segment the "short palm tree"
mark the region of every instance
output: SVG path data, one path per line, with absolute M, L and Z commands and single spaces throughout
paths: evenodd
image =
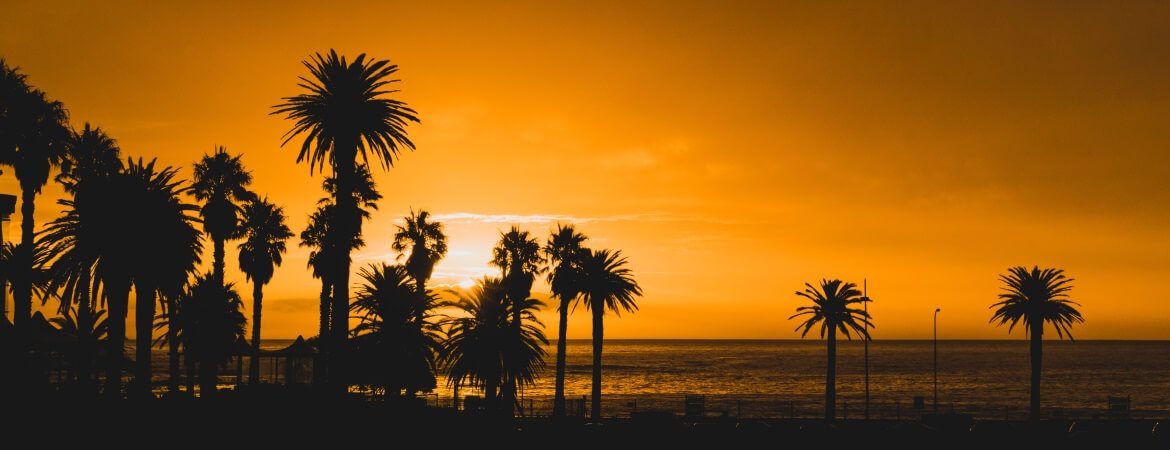
M 223 284 L 214 279 L 214 274 L 209 273 L 195 278 L 188 290 L 181 298 L 176 309 L 169 313 L 167 326 L 177 329 L 173 338 L 179 340 L 185 352 L 198 361 L 199 387 L 202 398 L 211 398 L 216 395 L 218 382 L 218 367 L 232 359 L 236 343 L 244 339 L 247 322 L 242 310 L 243 302 L 233 283 Z
M 1068 337 L 1072 341 L 1071 326 L 1076 323 L 1083 323 L 1083 317 L 1076 307 L 1080 305 L 1069 298 L 1073 280 L 1065 276 L 1063 270 L 1052 268 L 1040 269 L 1035 265 L 1030 271 L 1026 267 L 1018 266 L 1009 269 L 1009 274 L 999 276 L 1005 287 L 999 297 L 1000 301 L 990 307 L 995 309 L 991 322 L 1001 325 L 1008 324 L 1010 333 L 1018 323 L 1022 321 L 1030 342 L 1031 375 L 1030 404 L 1030 418 L 1038 421 L 1040 416 L 1040 391 L 1043 350 L 1043 335 L 1045 322 L 1051 324 L 1060 338 Z
M 411 211 L 410 215 L 404 218 L 404 224 L 397 227 L 392 245 L 392 249 L 400 254 L 400 259 L 409 248 L 410 253 L 404 266 L 409 272 L 416 283 L 416 291 L 421 294 L 426 294 L 426 284 L 432 275 L 435 265 L 447 254 L 447 238 L 444 233 L 442 223 L 429 221 L 430 214 L 425 209 L 417 212 Z
M 518 329 L 512 325 L 511 320 L 514 312 L 501 279 L 486 277 L 468 292 L 458 293 L 458 300 L 452 306 L 459 312 L 446 321 L 449 328 L 441 360 L 448 373 L 448 383 L 453 386 L 468 385 L 483 389 L 487 407 L 493 411 L 500 411 L 499 387 L 507 380 L 516 380 L 521 386 L 533 383 L 538 372 L 543 366 L 543 346 L 547 343 L 535 314 L 541 303 L 532 298 L 518 304 L 523 325 Z
M 34 226 L 35 198 L 48 180 L 51 168 L 58 164 L 69 139 L 67 112 L 60 102 L 52 100 L 43 92 L 27 83 L 27 77 L 0 59 L 0 94 L 5 95 L 0 100 L 0 165 L 12 166 L 21 189 L 21 242 L 33 243 L 34 239 Z M 11 280 L 14 300 L 13 319 L 18 327 L 24 324 L 31 315 L 32 307 L 32 286 L 28 283 L 29 277 L 19 275 Z M 14 273 L 30 268 L 13 267 Z M 18 248 L 31 251 L 33 245 Z M 21 258 L 27 261 L 31 257 Z
M 362 281 L 356 292 L 352 309 L 362 320 L 355 328 L 355 341 L 359 357 L 354 363 L 366 369 L 360 372 L 372 377 L 368 382 L 381 386 L 388 397 L 398 397 L 404 388 L 408 394 L 421 390 L 431 391 L 435 386 L 436 356 L 441 349 L 441 328 L 431 320 L 438 303 L 438 297 L 427 292 L 421 294 L 415 290 L 415 281 L 403 265 L 370 264 L 358 273 Z
M 597 422 L 601 417 L 602 356 L 604 335 L 604 316 L 607 311 L 612 311 L 619 316 L 622 311 L 633 312 L 638 309 L 635 298 L 642 295 L 642 290 L 634 278 L 631 270 L 627 267 L 628 261 L 620 252 L 605 249 L 591 251 L 582 261 L 581 284 L 582 301 L 592 314 L 592 338 L 593 350 L 591 419 Z
M 284 116 L 295 123 L 285 135 L 284 145 L 298 136 L 304 136 L 297 158 L 298 162 L 308 160 L 311 174 L 316 167 L 330 166 L 338 181 L 333 203 L 342 211 L 355 211 L 357 207 L 353 194 L 357 181 L 355 177 L 359 155 L 364 163 L 370 160 L 369 152 L 387 171 L 403 149 L 413 149 L 414 145 L 406 135 L 407 123 L 419 121 L 414 110 L 401 101 L 388 97 L 398 91 L 388 88 L 396 80 L 391 78 L 399 68 L 387 60 L 367 59 L 363 53 L 351 62 L 331 50 L 327 55 L 316 54 L 308 61 L 302 62 L 310 72 L 311 77 L 302 77 L 299 86 L 308 91 L 299 95 L 283 98 L 284 102 L 275 106 L 272 114 Z M 333 311 L 348 311 L 350 264 L 349 255 L 353 240 L 361 233 L 361 222 L 355 215 L 346 212 L 333 216 L 332 235 L 337 249 L 333 292 Z M 347 314 L 332 314 L 331 338 L 336 351 L 344 350 L 348 327 Z M 335 387 L 344 388 L 339 381 Z M 339 366 L 342 362 L 332 361 Z
M 849 283 L 836 279 L 822 279 L 818 288 L 805 282 L 805 289 L 795 294 L 812 302 L 812 306 L 801 306 L 796 309 L 797 313 L 790 317 L 789 320 L 804 316 L 803 322 L 795 328 L 802 331 L 802 339 L 815 325 L 820 324 L 820 337 L 827 339 L 827 360 L 825 398 L 825 420 L 832 421 L 835 417 L 835 396 L 837 334 L 838 330 L 851 340 L 854 333 L 865 339 L 871 339 L 867 329 L 873 327 L 869 314 L 858 306 L 868 301 L 857 288 L 854 283 Z
M 251 174 L 245 169 L 241 160 L 242 155 L 231 156 L 224 147 L 220 146 L 194 164 L 191 192 L 197 201 L 204 202 L 199 214 L 203 220 L 203 228 L 213 242 L 213 273 L 216 279 L 222 282 L 225 265 L 225 241 L 240 238 L 240 218 L 242 214 L 242 204 L 255 196 L 248 189 L 252 180 Z
M 549 238 L 544 248 L 550 270 L 546 276 L 553 296 L 559 299 L 558 310 L 559 318 L 553 412 L 554 418 L 565 415 L 565 395 L 564 391 L 568 316 L 572 303 L 581 294 L 581 264 L 590 251 L 582 245 L 588 239 L 571 225 L 559 225 Z
M 253 284 L 252 355 L 249 362 L 249 383 L 256 383 L 259 378 L 259 361 L 256 357 L 260 347 L 263 290 L 263 286 L 271 281 L 276 267 L 281 266 L 283 254 L 286 250 L 286 241 L 294 235 L 285 223 L 285 216 L 282 208 L 271 203 L 264 199 L 251 199 L 244 207 L 242 233 L 245 239 L 239 246 L 239 267 Z

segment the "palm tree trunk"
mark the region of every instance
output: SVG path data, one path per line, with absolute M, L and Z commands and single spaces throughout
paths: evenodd
M 126 322 L 128 311 L 129 283 L 125 282 L 106 283 L 107 306 L 109 310 L 106 361 L 105 395 L 112 398 L 121 398 L 121 382 L 123 353 L 126 331 Z
M 836 338 L 836 329 L 831 327 L 829 330 L 827 341 L 827 362 L 825 396 L 825 420 L 832 422 L 835 418 L 835 401 L 836 391 L 835 387 L 836 367 L 836 349 L 837 345 Z
M 564 390 L 566 361 L 566 341 L 567 331 L 568 301 L 562 298 L 560 303 L 559 314 L 559 323 L 557 349 L 554 398 L 553 410 L 552 417 L 563 417 L 565 414 L 565 394 Z
M 218 363 L 212 358 L 201 358 L 198 365 L 199 379 L 199 386 L 201 393 L 201 397 L 205 399 L 210 399 L 216 396 L 218 380 Z
M 315 385 L 321 386 L 327 381 L 327 368 L 326 359 L 330 341 L 329 334 L 330 323 L 331 291 L 331 283 L 323 277 L 321 281 L 320 302 L 319 331 L 317 342 L 318 348 L 318 354 L 314 361 L 313 381 Z
M 599 302 L 593 305 L 592 311 L 593 317 L 593 356 L 591 414 L 591 421 L 598 422 L 601 417 L 602 373 L 602 352 L 604 333 L 603 317 L 604 305 Z
M 213 258 L 213 275 L 219 284 L 224 284 L 225 256 L 225 239 L 213 239 L 214 243 Z
M 1034 421 L 1039 421 L 1041 412 L 1040 397 L 1041 374 L 1043 350 L 1042 345 L 1043 325 L 1043 321 L 1036 321 L 1030 328 L 1031 383 L 1030 390 L 1030 419 Z
M 144 285 L 144 283 L 136 283 L 136 350 L 135 373 L 135 395 L 146 397 L 151 396 L 152 380 L 151 349 L 152 345 L 153 321 L 155 313 L 156 291 L 154 287 Z
M 88 393 L 96 391 L 96 386 L 93 385 L 93 356 L 96 345 L 94 333 L 95 328 L 94 313 L 94 304 L 92 300 L 89 287 L 90 279 L 90 272 L 89 267 L 84 267 L 79 277 L 77 294 L 78 304 L 77 322 L 79 331 L 78 342 L 76 376 L 82 392 Z
M 263 295 L 262 291 L 263 285 L 254 279 L 253 288 L 253 314 L 252 353 L 249 363 L 249 384 L 254 384 L 258 382 L 259 374 L 259 367 L 257 355 L 259 354 L 261 333 L 262 301 Z
M 21 211 L 22 215 L 21 229 L 22 235 L 21 245 L 17 247 L 22 256 L 17 258 L 20 264 L 29 266 L 17 268 L 24 276 L 16 277 L 13 284 L 14 310 L 13 322 L 16 327 L 23 326 L 31 316 L 32 302 L 31 282 L 32 256 L 34 240 L 34 216 L 36 191 L 22 187 Z
M 183 357 L 185 369 L 185 383 L 187 395 L 190 397 L 194 397 L 196 382 L 197 361 L 195 359 L 189 348 L 184 347 Z
M 341 393 L 346 392 L 348 380 L 346 376 L 349 298 L 350 255 L 354 240 L 360 231 L 360 221 L 354 196 L 356 172 L 356 141 L 354 142 L 336 142 L 335 152 L 340 148 L 344 154 L 335 156 L 334 172 L 337 183 L 335 194 L 335 204 L 339 212 L 334 218 L 337 232 L 334 236 L 337 240 L 337 262 L 334 267 L 331 335 L 333 346 L 330 357 L 330 379 L 335 390 Z
M 169 322 L 167 327 L 168 357 L 168 370 L 169 374 L 168 387 L 168 392 L 174 396 L 178 396 L 179 392 L 180 384 L 179 378 L 181 369 L 180 364 L 179 344 L 177 341 L 177 329 L 174 322 Z M 176 297 L 173 293 L 166 296 L 167 305 L 170 316 L 170 321 L 176 320 L 177 303 Z

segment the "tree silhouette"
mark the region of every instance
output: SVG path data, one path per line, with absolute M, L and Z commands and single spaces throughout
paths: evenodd
M 539 301 L 530 298 L 516 305 L 507 300 L 507 293 L 500 278 L 485 277 L 467 292 L 457 293 L 459 299 L 452 306 L 460 313 L 447 321 L 448 334 L 441 360 L 447 371 L 449 385 L 469 385 L 483 389 L 487 407 L 495 412 L 500 410 L 498 393 L 502 382 L 509 379 L 515 380 L 522 385 L 530 385 L 543 365 L 543 345 L 547 343 L 535 314 L 540 305 Z M 517 328 L 510 322 L 517 307 L 522 318 L 521 327 Z
M 328 335 L 330 331 L 332 282 L 331 276 L 334 272 L 334 265 L 339 257 L 334 246 L 337 240 L 330 237 L 332 216 L 337 210 L 330 198 L 322 198 L 318 203 L 318 209 L 310 215 L 309 223 L 300 235 L 300 246 L 312 248 L 308 261 L 308 266 L 312 271 L 314 278 L 321 279 L 319 332 L 317 342 L 319 349 L 324 353 L 328 351 L 329 346 L 320 344 L 329 342 Z M 369 171 L 365 166 L 359 166 L 357 176 L 358 180 L 354 195 L 355 203 L 359 206 L 356 212 L 361 220 L 368 219 L 371 210 L 377 210 L 377 202 L 381 197 Z M 314 375 L 314 383 L 321 384 L 326 380 L 325 374 L 326 370 L 320 357 L 315 360 Z M 323 189 L 332 194 L 336 189 L 336 181 L 334 177 L 327 177 L 323 184 Z M 351 250 L 357 250 L 365 245 L 360 233 L 352 242 Z
M 998 325 L 1009 324 L 1009 334 L 1019 322 L 1023 322 L 1030 341 L 1031 378 L 1030 393 L 1030 418 L 1038 421 L 1040 417 L 1040 391 L 1043 350 L 1043 334 L 1045 321 L 1050 323 L 1061 339 L 1066 336 L 1072 341 L 1071 327 L 1075 323 L 1084 323 L 1083 315 L 1075 308 L 1080 305 L 1068 298 L 1074 280 L 1065 276 L 1063 270 L 1053 268 L 1039 269 L 1037 265 L 1030 270 L 1022 266 L 1009 268 L 1009 274 L 999 276 L 1005 287 L 999 297 L 1000 301 L 991 306 L 995 311 L 990 321 Z
M 387 96 L 398 92 L 388 87 L 398 80 L 390 78 L 399 68 L 386 60 L 367 60 L 364 53 L 350 62 L 332 50 L 326 55 L 317 54 L 303 63 L 312 77 L 302 77 L 299 86 L 307 91 L 299 95 L 283 98 L 284 102 L 275 106 L 272 114 L 284 116 L 295 123 L 285 135 L 283 145 L 303 134 L 304 139 L 297 156 L 297 162 L 308 161 L 311 174 L 316 167 L 328 164 L 336 177 L 335 205 L 341 212 L 333 217 L 331 239 L 337 240 L 333 247 L 338 249 L 333 282 L 333 311 L 348 311 L 350 263 L 349 255 L 353 240 L 360 234 L 361 225 L 359 217 L 348 212 L 357 210 L 355 197 L 357 158 L 368 164 L 370 152 L 387 171 L 402 149 L 413 149 L 414 145 L 407 136 L 405 128 L 409 122 L 418 122 L 415 111 L 402 102 Z M 348 329 L 348 315 L 333 313 L 330 333 L 335 355 L 345 348 Z M 339 369 L 341 361 L 333 360 L 329 363 Z M 341 380 L 335 384 L 338 390 L 344 390 Z
M 410 215 L 404 218 L 404 225 L 397 226 L 392 245 L 392 249 L 400 254 L 400 260 L 408 248 L 410 253 L 404 266 L 416 283 L 416 291 L 425 296 L 427 282 L 433 273 L 434 267 L 447 253 L 447 238 L 444 233 L 442 223 L 429 221 L 430 214 L 424 210 L 419 210 L 416 214 L 413 210 Z
M 572 225 L 559 225 L 549 238 L 544 248 L 550 270 L 547 277 L 553 296 L 559 299 L 558 309 L 559 319 L 554 396 L 553 417 L 560 417 L 565 415 L 565 395 L 564 391 L 566 356 L 566 346 L 569 309 L 580 294 L 582 287 L 582 264 L 590 252 L 583 244 L 587 237 L 576 231 Z
M 213 274 L 218 281 L 224 282 L 223 274 L 225 265 L 225 240 L 240 238 L 241 231 L 239 225 L 242 212 L 242 203 L 251 200 L 255 195 L 248 190 L 252 180 L 251 174 L 245 169 L 241 160 L 242 155 L 230 156 L 224 147 L 218 146 L 212 154 L 206 155 L 194 165 L 191 191 L 196 200 L 204 202 L 199 214 L 203 220 L 203 227 L 213 242 Z
M 59 163 L 68 141 L 67 112 L 60 102 L 52 100 L 43 92 L 27 84 L 27 77 L 16 68 L 8 66 L 4 60 L 0 60 L 0 94 L 5 95 L 0 101 L 3 111 L 0 115 L 0 165 L 12 166 L 21 189 L 21 242 L 31 243 L 17 250 L 33 251 L 34 227 L 35 198 L 47 182 L 51 168 Z M 30 276 L 18 273 L 32 269 L 28 267 L 13 267 L 11 272 L 14 303 L 13 318 L 16 326 L 20 327 L 31 317 L 32 305 L 32 287 L 29 283 Z M 16 260 L 31 261 L 32 256 L 26 255 Z
M 529 298 L 535 277 L 543 272 L 540 243 L 526 231 L 522 231 L 515 225 L 507 232 L 503 232 L 499 241 L 493 249 L 493 257 L 490 263 L 501 269 L 503 282 L 512 316 L 511 322 L 514 335 L 520 335 L 522 326 L 521 307 Z M 510 413 L 516 405 L 517 384 L 515 379 L 510 377 L 505 379 L 502 392 L 505 410 Z M 522 361 L 509 361 L 505 360 L 505 369 L 522 365 Z M 523 352 L 512 352 L 517 355 L 523 355 Z
M 795 294 L 812 302 L 812 306 L 803 306 L 796 309 L 797 313 L 790 317 L 789 320 L 800 317 L 806 317 L 796 329 L 803 330 L 801 336 L 805 337 L 811 328 L 820 323 L 820 336 L 827 339 L 827 359 L 825 401 L 825 420 L 830 421 L 835 420 L 835 396 L 837 330 L 839 330 L 851 341 L 853 332 L 865 339 L 870 339 L 867 327 L 873 327 L 869 314 L 862 309 L 853 306 L 869 301 L 857 288 L 854 283 L 847 283 L 837 279 L 822 279 L 819 288 L 805 282 L 806 289 Z
M 148 392 L 150 375 L 149 350 L 155 304 L 154 290 L 172 292 L 184 283 L 188 274 L 199 262 L 202 245 L 192 214 L 197 207 L 183 202 L 180 197 L 185 190 L 176 179 L 176 170 L 170 167 L 156 169 L 154 162 L 128 160 L 124 170 L 116 174 L 86 178 L 77 184 L 74 199 L 62 199 L 63 215 L 46 226 L 44 241 L 50 245 L 58 263 L 64 258 L 93 261 L 92 270 L 95 279 L 91 286 L 96 293 L 99 286 L 106 299 L 109 315 L 106 360 L 106 394 L 113 397 L 121 395 L 121 378 L 128 298 L 131 285 L 135 283 L 139 293 L 137 308 L 139 351 L 136 379 L 141 392 Z
M 232 283 L 223 284 L 214 279 L 214 274 L 210 273 L 195 278 L 178 303 L 178 307 L 170 312 L 164 324 L 177 330 L 173 338 L 181 342 L 185 352 L 198 361 L 199 385 L 202 397 L 211 398 L 216 395 L 218 380 L 218 367 L 231 359 L 236 343 L 244 339 L 247 322 L 242 310 L 244 303 Z
M 362 283 L 357 289 L 352 309 L 362 320 L 354 329 L 358 357 L 355 363 L 365 369 L 357 372 L 374 376 L 368 383 L 382 385 L 387 396 L 392 398 L 400 395 L 403 388 L 409 393 L 421 390 L 431 391 L 435 386 L 436 356 L 441 349 L 441 328 L 431 320 L 438 305 L 438 297 L 427 292 L 420 293 L 415 290 L 415 281 L 403 265 L 370 264 L 359 272 Z
M 282 262 L 282 256 L 286 249 L 286 241 L 294 235 L 286 224 L 283 209 L 269 202 L 265 199 L 251 199 L 244 207 L 242 233 L 245 239 L 239 246 L 239 267 L 253 284 L 252 357 L 249 362 L 249 383 L 256 383 L 259 378 L 259 361 L 256 357 L 260 348 L 263 287 L 272 279 L 275 270 Z
M 620 316 L 621 311 L 635 312 L 638 308 L 634 297 L 642 295 L 642 290 L 634 278 L 631 270 L 627 267 L 628 261 L 619 251 L 612 251 L 607 250 L 593 250 L 582 262 L 581 290 L 586 308 L 592 312 L 593 332 L 592 340 L 593 348 L 591 419 L 597 422 L 601 417 L 602 356 L 604 335 L 604 315 L 606 311 L 611 311 Z

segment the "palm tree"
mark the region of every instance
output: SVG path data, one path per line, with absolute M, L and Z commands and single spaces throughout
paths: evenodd
M 558 311 L 559 319 L 553 413 L 554 417 L 565 416 L 565 396 L 564 389 L 566 358 L 566 342 L 569 310 L 573 301 L 581 294 L 581 264 L 590 251 L 583 246 L 586 236 L 576 231 L 572 225 L 559 225 L 549 238 L 544 248 L 548 261 L 548 266 L 554 268 L 548 272 L 547 278 L 553 295 L 559 299 Z
M 169 313 L 167 325 L 177 330 L 173 338 L 181 342 L 185 352 L 199 362 L 199 386 L 202 398 L 211 398 L 216 395 L 218 380 L 218 367 L 231 359 L 236 343 L 244 338 L 247 322 L 242 310 L 243 302 L 233 283 L 223 284 L 214 279 L 214 274 L 209 273 L 195 278 L 175 309 Z
M 522 323 L 521 313 L 522 308 L 516 307 L 529 299 L 535 276 L 543 272 L 540 243 L 526 231 L 522 231 L 515 225 L 507 232 L 501 233 L 501 238 L 494 249 L 491 264 L 501 269 L 502 277 L 511 311 L 513 312 L 511 324 L 515 328 L 514 333 L 518 334 Z M 503 387 L 505 407 L 508 411 L 512 411 L 516 401 L 517 388 L 515 379 L 507 378 Z M 510 367 L 515 365 L 505 360 L 505 366 Z
M 870 301 L 859 291 L 854 283 L 849 283 L 836 279 L 831 280 L 821 279 L 819 289 L 806 282 L 804 291 L 797 291 L 796 295 L 809 300 L 814 304 L 810 306 L 797 307 L 796 312 L 789 320 L 799 317 L 808 316 L 796 329 L 801 331 L 803 339 L 814 325 L 820 324 L 820 336 L 827 339 L 827 352 L 828 358 L 826 374 L 825 415 L 826 420 L 831 421 L 835 419 L 835 395 L 837 330 L 839 330 L 851 341 L 853 332 L 865 339 L 871 339 L 867 329 L 872 327 L 870 314 L 855 306 Z
M 106 366 L 106 395 L 120 396 L 125 327 L 130 287 L 135 283 L 139 288 L 138 311 L 138 385 L 149 389 L 149 350 L 155 298 L 148 291 L 170 292 L 183 282 L 198 263 L 202 245 L 191 214 L 197 207 L 182 202 L 180 196 L 185 190 L 175 178 L 177 171 L 170 167 L 156 169 L 155 163 L 129 160 L 122 172 L 113 175 L 88 178 L 77 184 L 75 198 L 58 202 L 65 208 L 62 215 L 47 226 L 43 240 L 51 246 L 59 264 L 63 258 L 83 261 L 92 260 L 93 292 L 102 291 L 109 311 Z
M 313 248 L 308 259 L 308 267 L 312 269 L 313 277 L 321 280 L 319 333 L 317 343 L 329 342 L 327 338 L 330 326 L 331 296 L 333 286 L 331 276 L 336 259 L 333 244 L 335 240 L 330 237 L 332 218 L 337 210 L 329 198 L 323 198 L 318 203 L 318 209 L 310 215 L 308 224 L 300 235 L 300 246 Z M 364 165 L 358 167 L 357 177 L 358 181 L 354 196 L 359 207 L 357 211 L 361 220 L 369 219 L 370 210 L 377 210 L 377 200 L 381 199 L 381 195 L 377 190 L 370 171 Z M 320 358 L 315 360 L 314 375 L 314 383 L 321 383 L 325 381 L 325 368 Z M 327 177 L 322 186 L 328 192 L 333 193 L 337 186 L 335 177 Z M 351 250 L 357 250 L 365 245 L 360 233 L 352 242 Z M 319 350 L 328 351 L 328 345 L 319 345 Z
M 529 298 L 515 306 L 519 309 L 523 325 L 519 328 L 512 326 L 510 320 L 514 312 L 501 279 L 486 277 L 468 292 L 457 294 L 459 298 L 452 306 L 463 314 L 448 319 L 448 336 L 441 358 L 442 366 L 447 368 L 449 385 L 456 386 L 465 384 L 483 389 L 487 407 L 494 411 L 499 410 L 498 389 L 508 379 L 516 380 L 522 385 L 531 385 L 543 364 L 543 345 L 547 343 L 535 314 L 541 303 L 537 300 Z
M 0 94 L 4 95 L 0 116 L 0 164 L 12 167 L 21 187 L 21 241 L 31 244 L 20 248 L 31 252 L 34 239 L 34 226 L 35 198 L 47 182 L 51 168 L 58 164 L 69 137 L 66 111 L 60 102 L 49 99 L 45 93 L 27 84 L 27 77 L 0 59 Z M 14 300 L 14 323 L 19 327 L 31 317 L 32 303 L 32 287 L 27 276 L 11 280 Z M 14 267 L 14 273 L 31 268 Z M 21 258 L 28 261 L 31 257 Z
M 601 396 L 602 368 L 601 364 L 604 335 L 604 315 L 607 310 L 612 311 L 620 317 L 621 311 L 635 312 L 638 308 L 634 297 L 642 295 L 642 290 L 634 279 L 632 271 L 627 267 L 628 261 L 620 252 L 605 249 L 591 251 L 582 261 L 581 291 L 586 308 L 592 312 L 593 332 L 593 362 L 591 412 L 593 422 L 601 418 Z
M 397 227 L 391 249 L 399 253 L 400 260 L 408 248 L 411 252 L 405 264 L 405 268 L 416 282 L 416 291 L 421 294 L 426 294 L 426 284 L 433 272 L 435 265 L 447 254 L 447 238 L 444 233 L 442 223 L 429 221 L 430 214 L 426 210 L 421 210 L 416 213 L 412 210 L 410 215 L 404 218 L 405 224 Z
M 263 288 L 271 279 L 275 270 L 282 262 L 282 256 L 286 249 L 286 241 L 294 235 L 285 223 L 285 216 L 282 208 L 270 203 L 265 199 L 252 199 L 245 205 L 243 228 L 244 242 L 239 245 L 239 267 L 253 283 L 252 357 L 249 366 L 249 383 L 256 383 L 259 377 L 259 367 L 258 360 L 255 356 L 259 351 L 261 332 L 261 323 Z
M 415 281 L 403 265 L 370 264 L 358 273 L 363 282 L 357 289 L 352 309 L 362 320 L 355 328 L 357 351 L 362 356 L 354 361 L 367 367 L 364 373 L 377 374 L 371 384 L 380 384 L 388 397 L 398 397 L 404 387 L 409 394 L 419 390 L 432 390 L 435 386 L 436 356 L 441 349 L 441 328 L 430 320 L 438 303 L 438 297 L 427 292 L 420 293 L 415 290 Z
M 214 243 L 213 264 L 213 274 L 222 284 L 225 264 L 225 240 L 240 238 L 239 222 L 242 211 L 241 203 L 254 198 L 254 194 L 247 190 L 253 179 L 241 162 L 242 155 L 230 156 L 224 147 L 218 146 L 212 154 L 206 155 L 194 165 L 193 180 L 191 191 L 196 200 L 204 202 L 200 212 L 203 222 L 203 227 Z
M 94 314 L 98 307 L 98 290 L 94 288 L 93 268 L 98 255 L 85 251 L 84 246 L 75 249 L 69 244 L 79 231 L 75 228 L 46 229 L 38 239 L 44 241 L 53 259 L 49 289 L 62 300 L 61 309 L 63 315 L 76 323 L 78 328 L 94 330 L 98 319 Z M 76 197 L 80 186 L 93 179 L 113 176 L 122 170 L 120 151 L 115 141 L 98 128 L 86 123 L 82 131 L 72 133 L 67 150 L 60 164 L 60 172 L 55 178 L 71 197 Z M 93 333 L 78 334 L 78 357 L 74 359 L 76 376 L 83 388 L 94 389 L 92 371 L 96 360 L 97 342 Z
M 1009 324 L 1009 334 L 1022 319 L 1030 341 L 1031 377 L 1030 402 L 1030 418 L 1038 421 L 1040 416 L 1040 391 L 1043 350 L 1043 334 L 1045 321 L 1050 323 L 1062 340 L 1066 335 L 1072 341 L 1071 327 L 1075 323 L 1084 323 L 1083 315 L 1075 308 L 1080 305 L 1069 298 L 1073 280 L 1065 276 L 1063 270 L 1053 268 L 1039 269 L 1037 265 L 1030 270 L 1023 266 L 1009 267 L 1009 274 L 1000 276 L 1000 280 L 1006 285 L 999 297 L 1000 301 L 990 306 L 995 309 L 991 322 L 1001 325 Z
M 311 78 L 301 78 L 300 86 L 308 92 L 284 98 L 284 102 L 275 106 L 272 114 L 284 115 L 295 124 L 285 135 L 283 146 L 301 134 L 305 136 L 296 161 L 309 161 L 311 174 L 317 166 L 329 165 L 337 179 L 334 203 L 341 213 L 334 217 L 332 238 L 337 249 L 333 294 L 332 311 L 348 311 L 350 264 L 349 255 L 353 240 L 361 233 L 360 219 L 348 212 L 358 209 L 353 193 L 358 181 L 355 177 L 358 155 L 367 163 L 371 152 L 387 171 L 402 149 L 414 150 L 414 145 L 407 136 L 405 128 L 409 122 L 419 122 L 415 111 L 401 101 L 387 97 L 397 91 L 388 87 L 398 80 L 390 78 L 399 68 L 386 60 L 367 59 L 362 53 L 351 63 L 331 49 L 328 55 L 315 54 L 310 60 L 302 63 L 310 70 Z M 340 352 L 345 346 L 348 327 L 347 314 L 336 314 L 332 315 L 332 337 L 334 350 Z M 340 361 L 331 361 L 339 367 Z M 344 387 L 339 380 L 337 387 Z
M 94 345 L 106 336 L 108 329 L 105 317 L 105 310 L 99 310 L 88 312 L 84 318 L 80 309 L 85 307 L 78 305 L 67 310 L 60 316 L 49 319 L 50 322 L 67 335 L 76 337 L 76 345 L 65 355 L 71 367 L 72 381 L 80 388 L 80 392 L 85 394 L 96 393 L 92 371 L 96 358 Z

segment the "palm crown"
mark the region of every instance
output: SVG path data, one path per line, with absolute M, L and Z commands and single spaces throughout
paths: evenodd
M 204 228 L 213 239 L 218 240 L 234 239 L 239 236 L 239 218 L 242 211 L 241 203 L 255 197 L 248 189 L 252 179 L 251 175 L 243 166 L 240 155 L 232 156 L 227 153 L 225 148 L 220 146 L 210 155 L 206 155 L 194 165 L 193 180 L 191 191 L 196 200 L 205 202 L 200 212 L 204 222 Z
M 803 297 L 813 302 L 812 306 L 797 307 L 797 313 L 789 318 L 807 317 L 796 329 L 802 330 L 802 337 L 806 336 L 813 326 L 820 324 L 820 335 L 823 339 L 830 330 L 838 329 L 850 340 L 854 333 L 866 339 L 871 338 L 866 327 L 873 328 L 868 312 L 854 306 L 870 301 L 863 296 L 854 283 L 849 283 L 836 279 L 830 280 L 822 279 L 819 288 L 805 282 L 805 291 L 797 291 L 796 295 Z
M 613 311 L 620 316 L 621 311 L 633 312 L 639 309 L 634 298 L 642 294 L 642 290 L 633 277 L 632 271 L 626 266 L 628 262 L 621 252 L 604 249 L 592 251 L 582 262 L 582 292 L 585 296 L 584 301 L 587 309 L 601 309 L 602 314 L 606 311 Z
M 245 239 L 239 246 L 239 258 L 240 268 L 249 279 L 253 279 L 260 284 L 267 284 L 272 278 L 275 268 L 282 264 L 282 255 L 286 250 L 286 242 L 293 234 L 285 223 L 285 216 L 282 208 L 271 203 L 266 198 L 249 201 L 244 208 L 244 221 L 242 229 Z
M 410 255 L 407 259 L 405 267 L 415 278 L 420 289 L 431 276 L 435 265 L 447 252 L 447 238 L 444 233 L 442 223 L 429 221 L 430 213 L 424 210 L 413 212 L 406 218 L 404 225 L 397 226 L 392 245 L 392 249 L 401 254 L 410 248 Z
M 999 294 L 1000 301 L 990 306 L 996 309 L 991 321 L 1009 325 L 1009 333 L 1021 320 L 1029 332 L 1035 327 L 1042 327 L 1044 322 L 1052 324 L 1059 336 L 1072 338 L 1070 327 L 1075 323 L 1084 322 L 1083 315 L 1074 307 L 1080 305 L 1069 299 L 1068 293 L 1072 288 L 1073 279 L 1065 277 L 1063 270 L 1050 268 L 1042 269 L 1035 267 L 1029 270 L 1021 266 L 1009 268 L 1009 274 L 999 276 L 1006 286 L 1003 293 Z
M 548 272 L 547 277 L 552 293 L 564 301 L 571 301 L 577 297 L 581 289 L 582 262 L 591 252 L 582 245 L 588 239 L 585 235 L 579 232 L 571 225 L 558 225 L 557 230 L 550 236 L 544 248 L 548 263 L 553 269 Z

